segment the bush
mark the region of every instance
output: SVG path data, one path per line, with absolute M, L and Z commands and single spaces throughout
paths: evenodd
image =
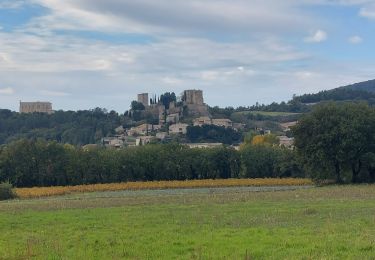
M 12 189 L 12 184 L 5 182 L 4 183 L 0 183 L 0 200 L 6 200 L 14 198 L 15 196 Z

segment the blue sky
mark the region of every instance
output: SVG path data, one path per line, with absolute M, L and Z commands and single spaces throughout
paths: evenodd
M 18 110 L 18 101 L 51 101 L 56 109 L 73 110 L 100 107 L 125 112 L 137 93 L 146 92 L 160 94 L 166 91 L 173 91 L 179 94 L 185 89 L 203 89 L 206 103 L 210 105 L 229 106 L 252 105 L 256 102 L 269 103 L 289 100 L 293 94 L 311 93 L 348 84 L 375 78 L 375 0 L 189 0 L 176 0 L 0 0 L 0 108 Z

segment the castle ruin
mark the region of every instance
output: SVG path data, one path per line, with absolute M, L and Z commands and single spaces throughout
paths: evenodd
M 184 100 L 186 104 L 203 105 L 204 105 L 203 96 L 203 91 L 201 90 L 185 90 L 183 93 L 183 100 Z
M 138 94 L 138 102 L 143 104 L 145 106 L 145 110 L 142 113 L 144 118 L 152 118 L 156 121 L 159 121 L 160 126 L 166 123 L 172 124 L 179 123 L 181 119 L 185 116 L 191 117 L 210 116 L 208 109 L 208 106 L 204 103 L 203 94 L 203 90 L 185 90 L 181 95 L 181 102 L 171 102 L 168 107 L 167 107 L 154 97 L 149 104 L 149 93 L 144 93 Z
M 201 90 L 185 90 L 182 95 L 182 99 L 185 107 L 187 108 L 187 115 L 195 117 L 209 117 L 210 115 L 208 110 L 208 106 L 204 103 L 203 95 L 203 91 Z
M 41 101 L 33 102 L 21 102 L 20 100 L 20 105 L 19 112 L 22 113 L 43 113 L 52 114 L 53 112 L 52 107 L 52 103 L 48 102 L 39 102 Z
M 143 104 L 146 107 L 148 107 L 149 103 L 149 97 L 148 93 L 140 93 L 142 94 L 138 94 L 138 102 Z

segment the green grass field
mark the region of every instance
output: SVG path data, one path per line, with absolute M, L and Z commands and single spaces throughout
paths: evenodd
M 264 116 L 269 116 L 273 117 L 280 116 L 286 116 L 299 115 L 299 113 L 281 112 L 275 112 L 257 111 L 244 111 L 242 112 L 237 112 L 235 113 L 242 114 L 251 114 L 256 115 L 258 114 Z
M 80 194 L 42 199 L 0 202 L 0 259 L 265 259 L 375 259 L 375 185 L 363 186 L 337 186 L 279 191 L 255 191 L 249 188 L 231 188 L 141 191 L 111 192 Z

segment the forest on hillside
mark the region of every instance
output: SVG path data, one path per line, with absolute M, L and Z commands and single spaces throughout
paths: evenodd
M 343 88 L 337 88 L 335 89 L 322 91 L 316 94 L 305 94 L 301 96 L 295 96 L 293 99 L 297 102 L 304 103 L 316 103 L 324 101 L 365 101 L 371 105 L 375 105 L 375 92 L 371 92 L 364 90 L 359 89 Z
M 68 143 L 76 145 L 81 145 L 98 142 L 104 137 L 114 133 L 114 129 L 120 125 L 124 124 L 125 120 L 124 116 L 114 111 L 107 112 L 105 109 L 97 108 L 96 109 L 83 111 L 57 111 L 50 115 L 41 113 L 23 114 L 4 109 L 0 110 L 0 144 L 8 143 L 22 138 L 31 139 L 35 139 L 40 138 L 49 141 L 56 141 L 62 143 Z

